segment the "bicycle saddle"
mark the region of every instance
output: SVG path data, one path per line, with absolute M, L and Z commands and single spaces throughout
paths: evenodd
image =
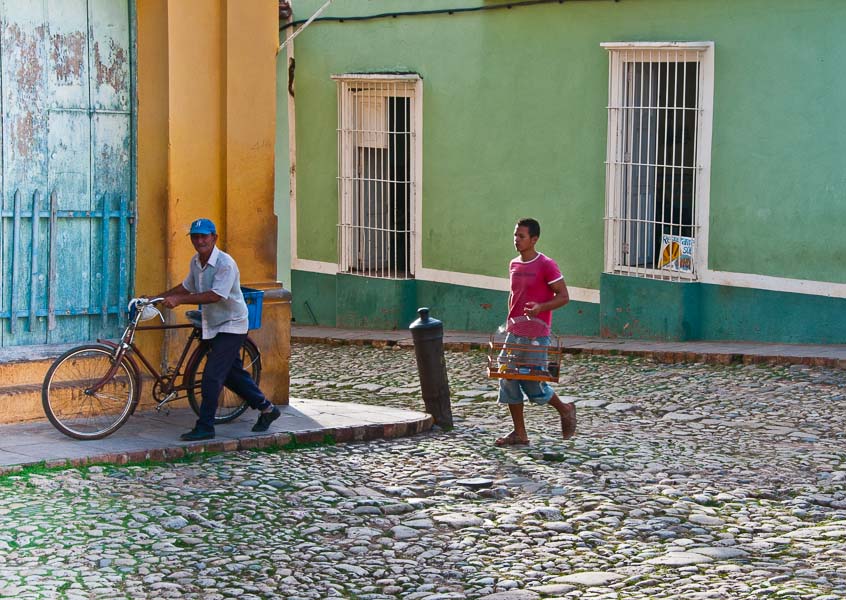
M 200 330 L 202 327 L 202 314 L 200 310 L 190 310 L 186 312 L 186 316 L 192 325 Z

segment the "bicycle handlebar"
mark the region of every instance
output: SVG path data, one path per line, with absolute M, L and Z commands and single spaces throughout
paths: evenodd
M 137 304 L 144 306 L 155 305 L 160 303 L 166 298 L 162 297 L 157 297 L 155 298 L 138 298 L 135 300 Z
M 166 298 L 162 297 L 148 298 L 140 297 L 131 299 L 128 305 L 129 317 L 130 322 L 127 328 L 132 328 L 142 321 L 148 320 L 157 316 L 164 320 L 159 309 L 154 306 L 160 303 Z

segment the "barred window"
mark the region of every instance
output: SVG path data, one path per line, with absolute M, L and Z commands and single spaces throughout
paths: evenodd
M 419 113 L 422 83 L 417 74 L 381 75 L 335 75 L 338 91 L 339 271 L 372 277 L 402 279 L 414 278 L 415 210 L 419 194 L 419 161 L 417 139 L 420 130 Z
M 670 280 L 693 280 L 706 264 L 707 241 L 703 228 L 707 222 L 713 83 L 713 43 L 616 43 L 602 44 L 609 52 L 608 138 L 606 168 L 606 272 Z

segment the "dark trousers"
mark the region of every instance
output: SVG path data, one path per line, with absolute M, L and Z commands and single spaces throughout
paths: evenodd
M 247 334 L 218 333 L 214 338 L 205 341 L 211 347 L 206 360 L 201 386 L 202 398 L 199 418 L 195 427 L 201 431 L 214 431 L 214 417 L 216 413 L 220 394 L 224 386 L 244 399 L 251 408 L 261 410 L 267 408 L 270 403 L 250 375 L 244 368 L 240 356 L 240 351 Z

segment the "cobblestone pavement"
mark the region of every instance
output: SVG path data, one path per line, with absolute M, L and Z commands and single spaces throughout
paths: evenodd
M 494 448 L 493 438 L 509 430 L 507 411 L 495 403 L 495 384 L 483 376 L 484 353 L 447 354 L 456 430 L 402 439 L 271 452 L 239 452 L 176 464 L 108 467 L 25 473 L 0 479 L 0 598 L 326 598 L 447 600 L 465 598 L 528 600 L 539 598 L 845 598 L 846 587 L 846 372 L 812 367 L 669 365 L 634 358 L 565 356 L 559 393 L 577 398 L 579 422 L 576 438 L 563 443 L 553 409 L 533 406 L 526 413 L 533 445 L 520 448 Z M 294 345 L 292 395 L 421 409 L 413 351 L 355 346 Z

